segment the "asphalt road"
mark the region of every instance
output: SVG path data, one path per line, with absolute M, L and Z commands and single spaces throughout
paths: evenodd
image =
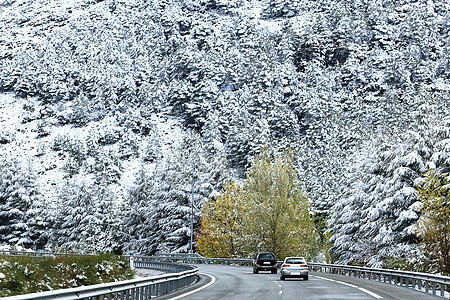
M 413 300 L 440 299 L 426 294 L 402 287 L 398 287 L 383 283 L 343 276 L 311 272 L 307 282 L 300 279 L 289 279 L 281 281 L 278 274 L 270 274 L 270 272 L 262 272 L 253 275 L 251 267 L 245 267 L 214 265 L 198 265 L 201 275 L 201 280 L 189 288 L 160 298 L 173 300 L 182 299 L 190 300 L 219 299 L 237 299 L 241 300 L 258 299 L 344 299 L 348 300 L 357 299 L 402 299 Z

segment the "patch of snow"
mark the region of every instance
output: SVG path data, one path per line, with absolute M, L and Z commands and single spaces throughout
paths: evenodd
M 261 29 L 266 30 L 271 33 L 273 34 L 278 33 L 280 33 L 282 29 L 278 21 L 274 20 L 259 20 L 259 25 L 257 26 Z
M 152 116 L 152 122 L 156 125 L 157 131 L 160 137 L 161 149 L 163 153 L 167 153 L 167 152 L 176 148 L 180 145 L 183 138 L 185 134 L 184 133 L 181 122 L 178 119 L 161 114 L 156 114 Z
M 156 270 L 148 269 L 135 269 L 135 279 L 136 279 L 144 277 L 148 277 L 160 275 L 164 274 L 164 272 Z

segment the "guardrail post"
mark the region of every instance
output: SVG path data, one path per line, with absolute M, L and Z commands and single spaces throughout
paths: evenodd
M 433 295 L 436 295 L 436 282 L 432 282 L 432 289 Z
M 429 291 L 429 282 L 427 279 L 425 282 L 425 291 L 428 295 Z

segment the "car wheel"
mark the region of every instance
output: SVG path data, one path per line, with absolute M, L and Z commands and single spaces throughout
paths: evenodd
M 303 279 L 304 281 L 308 281 L 308 275 L 306 276 L 304 276 Z
M 276 274 L 277 273 L 277 269 L 272 269 L 271 272 L 271 274 Z
M 280 276 L 280 280 L 284 281 L 285 279 L 285 277 L 284 276 Z
M 254 272 L 254 274 L 258 274 L 259 273 L 258 269 L 255 269 Z
M 256 274 L 257 273 L 256 269 L 253 269 L 253 274 Z

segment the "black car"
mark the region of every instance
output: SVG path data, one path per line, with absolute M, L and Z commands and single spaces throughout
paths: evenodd
M 256 274 L 260 271 L 268 271 L 270 270 L 272 274 L 276 274 L 277 272 L 277 261 L 275 255 L 272 253 L 258 253 L 253 263 L 253 273 Z

